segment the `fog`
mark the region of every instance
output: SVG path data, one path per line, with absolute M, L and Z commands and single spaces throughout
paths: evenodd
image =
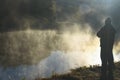
M 38 10 L 41 9 L 41 4 L 39 7 L 40 2 L 36 0 L 35 1 L 31 0 L 18 0 L 14 1 L 14 0 L 10 1 L 6 0 L 0 0 L 1 1 L 0 14 L 1 19 L 0 20 L 0 80 L 22 80 L 20 79 L 25 78 L 28 80 L 33 80 L 37 77 L 49 77 L 54 74 L 61 74 L 70 72 L 70 69 L 74 69 L 78 67 L 94 65 L 101 65 L 100 56 L 100 46 L 99 39 L 96 35 L 97 31 L 104 25 L 104 22 L 107 17 L 111 17 L 112 19 L 112 23 L 115 28 L 117 32 L 115 40 L 115 43 L 113 51 L 114 55 L 115 62 L 120 60 L 120 27 L 119 29 L 120 23 L 119 24 L 120 19 L 119 10 L 120 6 L 119 5 L 120 1 L 118 0 L 112 1 L 114 0 L 100 0 L 102 1 L 94 0 L 76 0 L 72 1 L 62 0 L 56 0 L 57 10 L 56 16 L 56 20 L 57 26 L 56 24 L 55 29 L 51 28 L 54 26 L 49 27 L 45 25 L 43 26 L 42 24 L 42 23 L 46 24 L 49 20 L 39 17 L 41 16 L 47 12 L 42 13 Z M 70 6 L 75 6 L 76 4 L 75 10 L 70 9 L 73 8 Z M 46 28 L 45 29 L 41 29 L 42 27 Z M 45 17 L 49 15 L 45 14 Z M 63 4 L 66 3 L 67 5 Z M 49 16 L 52 17 L 50 14 Z M 42 21 L 40 20 L 45 19 Z
M 73 27 L 65 28 L 65 25 L 62 25 L 64 29 L 62 29 L 62 26 L 60 31 L 52 30 L 39 31 L 33 30 L 20 31 L 4 33 L 0 35 L 2 37 L 0 37 L 2 41 L 1 45 L 5 45 L 4 46 L 2 49 L 3 53 L 2 56 L 0 72 L 0 78 L 3 80 L 15 79 L 19 80 L 23 78 L 24 78 L 28 80 L 33 80 L 38 77 L 49 77 L 54 74 L 61 74 L 70 72 L 71 69 L 73 69 L 84 66 L 97 65 L 101 65 L 100 56 L 100 47 L 99 38 L 95 35 L 97 34 L 93 34 L 91 29 L 88 24 L 84 25 L 86 26 L 86 29 L 82 29 L 80 25 L 74 23 L 74 24 L 70 26 L 75 26 Z M 119 61 L 120 57 L 119 52 L 120 54 L 119 47 L 120 45 L 118 44 L 116 45 L 114 45 L 114 51 L 113 49 L 115 61 Z M 4 53 L 10 53 L 7 55 L 8 54 L 5 55 Z

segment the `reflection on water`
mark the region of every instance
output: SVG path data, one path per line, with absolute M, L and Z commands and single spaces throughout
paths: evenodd
M 54 51 L 56 52 L 52 52 L 50 56 L 44 59 L 37 64 L 35 65 L 21 65 L 17 67 L 10 67 L 6 68 L 0 67 L 0 80 L 22 80 L 20 79 L 24 78 L 28 80 L 33 80 L 38 77 L 49 77 L 53 74 L 56 73 L 61 74 L 66 73 L 70 71 L 70 69 L 76 68 L 80 66 L 84 66 L 87 65 L 85 66 L 92 64 L 90 65 L 96 64 L 100 64 L 100 63 L 99 59 L 97 60 L 93 60 L 100 57 L 97 55 L 99 54 L 95 54 L 95 53 L 92 55 L 97 56 L 93 58 L 91 54 L 91 56 L 86 54 L 80 55 L 83 53 L 78 52 L 74 52 L 66 53 L 59 51 Z M 85 58 L 85 57 L 87 57 L 86 61 Z
M 81 66 L 83 66 L 96 65 L 94 64 L 99 65 L 101 64 L 99 57 L 99 54 L 96 54 L 97 51 L 100 51 L 99 48 L 95 51 L 94 50 L 91 56 L 91 53 L 75 52 L 77 51 L 69 52 L 65 53 L 61 51 L 56 51 L 52 52 L 50 56 L 44 59 L 37 64 L 35 65 L 21 65 L 17 67 L 8 67 L 6 68 L 0 67 L 0 80 L 21 80 L 25 78 L 27 80 L 35 80 L 35 78 L 42 77 L 40 78 L 45 77 L 49 77 L 53 74 L 58 73 L 56 74 L 61 74 L 65 73 L 70 72 L 70 69 L 74 69 Z M 120 55 L 114 55 L 115 59 L 115 61 L 116 61 L 120 60 Z

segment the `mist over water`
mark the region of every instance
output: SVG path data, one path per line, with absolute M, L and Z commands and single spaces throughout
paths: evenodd
M 74 69 L 79 67 L 81 66 L 85 66 L 87 65 L 88 67 L 90 63 L 92 65 L 97 64 L 101 65 L 100 64 L 100 60 L 98 54 L 94 53 L 92 54 L 94 55 L 80 53 L 81 52 L 74 52 L 66 53 L 59 51 L 55 51 L 53 52 L 52 52 L 50 56 L 44 59 L 38 63 L 39 64 L 29 66 L 27 65 L 21 65 L 17 67 L 10 67 L 6 69 L 5 69 L 1 67 L 0 70 L 0 79 L 3 80 L 21 80 L 22 78 L 26 78 L 26 80 L 33 80 L 38 77 L 49 77 L 53 75 L 54 74 L 60 74 L 69 73 L 70 71 L 70 69 Z M 120 58 L 120 55 L 119 56 Z M 94 56 L 94 59 L 93 57 Z M 117 57 L 118 59 L 118 56 Z
M 80 66 L 84 66 L 88 65 L 88 61 L 90 65 L 91 64 L 91 61 L 93 60 L 95 62 L 92 62 L 93 63 L 95 63 L 99 62 L 93 59 L 92 58 L 92 56 L 90 56 L 89 57 L 91 60 L 83 60 L 85 59 L 83 58 L 88 57 L 88 55 L 86 54 L 82 55 L 82 53 L 78 52 L 72 52 L 66 53 L 59 51 L 55 51 L 53 52 L 52 52 L 50 56 L 46 58 L 41 61 L 36 65 L 26 66 L 28 65 L 22 65 L 18 67 L 10 67 L 6 69 L 0 69 L 0 73 L 3 73 L 1 74 L 0 75 L 1 79 L 4 80 L 8 80 L 9 78 L 13 79 L 17 79 L 18 80 L 24 77 L 28 80 L 31 80 L 36 78 L 37 77 L 49 77 L 53 74 L 58 73 L 56 74 L 61 74 L 65 73 L 70 72 L 70 69 L 72 69 L 76 68 Z M 95 53 L 94 55 L 96 55 Z
M 41 30 L 43 31 L 31 30 L 19 31 L 3 33 L 0 34 L 0 44 L 1 50 L 0 50 L 2 54 L 1 55 L 0 66 L 1 64 L 0 71 L 0 79 L 3 80 L 12 80 L 16 79 L 19 80 L 25 77 L 28 80 L 33 80 L 37 77 L 49 77 L 54 74 L 61 74 L 65 73 L 70 72 L 70 69 L 73 69 L 82 66 L 96 65 L 100 65 L 101 64 L 100 57 L 100 53 L 99 38 L 96 37 L 96 34 L 93 34 L 88 24 L 86 24 L 86 28 L 84 29 L 81 28 L 81 25 L 75 24 L 74 23 L 73 27 L 66 28 L 59 30 L 61 31 L 53 30 Z M 119 44 L 117 45 L 115 45 L 114 52 L 115 61 L 119 61 L 120 55 L 118 54 L 119 52 Z
M 32 64 L 36 63 L 40 60 L 48 56 L 53 51 L 58 51 L 56 50 L 67 52 L 73 51 L 77 51 L 90 52 L 95 50 L 95 47 L 97 47 L 97 42 L 99 46 L 99 42 L 98 39 L 93 36 L 96 36 L 91 34 L 91 30 L 89 29 L 84 30 L 80 28 L 80 25 L 78 25 L 74 24 L 71 28 L 59 31 L 55 30 L 32 30 L 18 31 L 2 33 L 0 35 L 0 46 L 1 48 L 0 53 L 1 57 L 2 55 L 0 63 L 3 65 L 5 65 L 7 68 L 7 64 L 9 66 L 16 66 L 20 64 Z M 3 63 L 6 62 L 8 63 Z

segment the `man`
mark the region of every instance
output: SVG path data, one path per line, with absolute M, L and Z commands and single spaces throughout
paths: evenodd
M 115 34 L 116 32 L 111 23 L 111 19 L 109 18 L 108 17 L 105 21 L 105 24 L 100 30 L 97 34 L 97 35 L 100 39 L 101 53 L 101 60 L 102 64 L 101 73 L 101 80 L 113 80 L 113 74 L 114 62 L 113 55 L 112 51 L 114 42 Z M 108 70 L 108 77 L 107 74 L 107 68 Z

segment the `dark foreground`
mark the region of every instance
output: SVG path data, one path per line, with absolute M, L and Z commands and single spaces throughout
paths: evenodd
M 50 77 L 52 78 L 41 78 L 43 79 L 39 78 L 35 79 L 36 80 L 100 80 L 100 67 L 98 66 L 91 66 L 89 67 L 83 67 L 72 70 L 71 69 L 71 73 L 59 75 L 58 74 L 54 74 L 54 75 Z M 115 66 L 114 76 L 114 80 L 120 80 L 120 62 L 115 63 L 116 67 Z

